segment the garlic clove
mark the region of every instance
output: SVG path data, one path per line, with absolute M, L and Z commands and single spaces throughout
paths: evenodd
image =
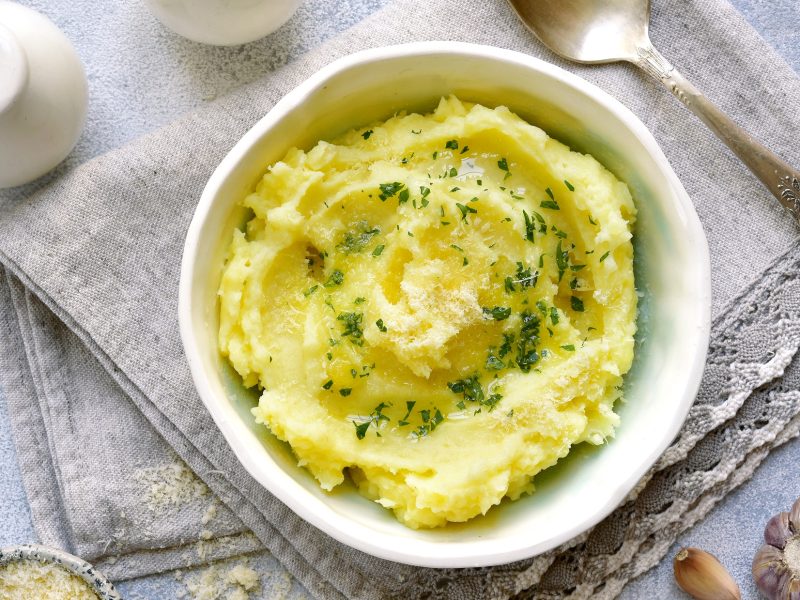
M 741 600 L 740 591 L 736 583 L 722 564 L 711 554 L 697 548 L 683 548 L 676 554 L 673 564 L 675 578 L 680 588 L 697 600 Z
M 782 550 L 785 546 L 786 542 L 792 535 L 789 523 L 789 513 L 785 512 L 781 512 L 770 519 L 765 528 L 764 535 L 764 539 L 766 543 Z
M 792 507 L 789 513 L 789 520 L 791 528 L 794 533 L 800 533 L 800 499 L 799 497 Z
M 781 600 L 800 600 L 800 580 L 787 573 L 787 576 L 784 580 L 780 595 L 777 597 Z
M 786 580 L 790 575 L 787 571 L 783 558 L 783 553 L 776 547 L 769 545 L 763 545 L 755 555 L 752 566 L 752 573 L 758 588 L 768 599 L 775 599 L 780 597 L 778 592 L 786 585 Z

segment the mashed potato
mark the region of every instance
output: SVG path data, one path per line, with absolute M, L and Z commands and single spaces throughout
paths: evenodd
M 299 461 L 327 491 L 342 483 L 347 472 L 364 495 L 378 502 L 411 528 L 434 527 L 480 515 L 502 500 L 533 491 L 532 476 L 556 463 L 576 443 L 603 444 L 620 420 L 612 408 L 621 395 L 622 377 L 632 363 L 636 310 L 631 229 L 636 213 L 628 188 L 590 156 L 576 153 L 502 107 L 491 109 L 449 97 L 431 115 L 401 115 L 317 145 L 308 152 L 294 149 L 267 170 L 255 192 L 242 201 L 254 214 L 243 231 L 235 230 L 220 288 L 220 348 L 246 384 L 263 390 L 254 418 L 290 444 Z

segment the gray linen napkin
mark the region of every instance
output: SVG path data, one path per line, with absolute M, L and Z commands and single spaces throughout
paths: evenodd
M 557 61 L 517 23 L 504 1 L 397 0 L 378 14 L 273 75 L 128 146 L 72 170 L 31 195 L 5 193 L 0 218 L 0 261 L 7 271 L 0 302 L 3 311 L 0 380 L 7 395 L 27 491 L 39 534 L 96 558 L 123 553 L 120 561 L 103 565 L 118 578 L 174 565 L 157 547 L 179 548 L 196 539 L 210 498 L 171 455 L 170 447 L 231 511 L 207 522 L 207 535 L 238 550 L 258 547 L 241 528 L 246 527 L 313 593 L 320 597 L 503 597 L 529 589 L 525 594 L 613 597 L 627 580 L 654 564 L 681 530 L 702 517 L 718 499 L 748 476 L 772 446 L 796 434 L 800 427 L 795 354 L 798 346 L 797 263 L 792 252 L 777 256 L 794 242 L 797 229 L 739 163 L 673 99 L 628 66 L 578 67 Z M 702 393 L 675 445 L 614 515 L 590 533 L 538 558 L 492 569 L 432 570 L 395 565 L 343 547 L 302 522 L 251 479 L 239 465 L 194 393 L 177 333 L 176 308 L 180 252 L 191 213 L 208 176 L 233 143 L 286 92 L 323 64 L 354 49 L 420 39 L 448 39 L 487 43 L 522 51 L 556 62 L 604 87 L 637 113 L 656 136 L 695 203 L 708 235 L 712 256 L 714 339 Z M 800 81 L 724 0 L 667 1 L 656 4 L 651 28 L 655 44 L 700 88 L 791 162 L 800 163 L 800 149 L 795 142 L 800 106 Z M 178 525 L 142 501 L 142 481 L 158 491 L 161 477 L 186 485 Z M 121 393 L 140 411 L 119 408 Z M 99 470 L 87 480 L 82 464 Z M 104 462 L 128 467 L 102 469 Z

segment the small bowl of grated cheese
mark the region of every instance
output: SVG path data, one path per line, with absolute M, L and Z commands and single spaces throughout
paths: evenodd
M 4 600 L 26 600 L 37 599 L 58 600 L 121 600 L 121 596 L 107 578 L 86 561 L 63 551 L 36 544 L 25 544 L 0 549 L 0 597 Z

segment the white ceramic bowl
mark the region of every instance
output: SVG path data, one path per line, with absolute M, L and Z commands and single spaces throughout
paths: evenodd
M 242 464 L 252 476 L 306 521 L 344 543 L 375 556 L 410 564 L 434 567 L 462 567 L 501 564 L 529 557 L 554 547 L 596 524 L 616 507 L 677 434 L 697 393 L 708 345 L 710 314 L 709 251 L 699 220 L 687 195 L 651 134 L 631 112 L 606 93 L 578 77 L 532 57 L 492 47 L 432 41 L 368 50 L 335 61 L 288 94 L 236 144 L 208 181 L 187 234 L 180 283 L 180 327 L 188 361 L 200 396 Z M 503 104 L 578 151 L 589 152 L 629 185 L 640 210 L 634 238 L 637 288 L 641 293 L 636 352 L 633 368 L 626 378 L 626 400 L 617 407 L 622 420 L 615 439 L 603 447 L 577 446 L 565 460 L 536 478 L 537 492 L 514 502 L 506 502 L 470 522 L 435 530 L 413 531 L 398 523 L 389 511 L 360 496 L 351 485 L 325 494 L 308 472 L 298 466 L 287 446 L 254 422 L 249 410 L 257 401 L 253 392 L 245 390 L 217 351 L 217 290 L 225 252 L 233 229 L 246 215 L 234 205 L 250 191 L 268 164 L 280 159 L 292 145 L 308 149 L 317 141 L 402 111 L 433 110 L 440 96 L 452 93 L 491 106 Z

